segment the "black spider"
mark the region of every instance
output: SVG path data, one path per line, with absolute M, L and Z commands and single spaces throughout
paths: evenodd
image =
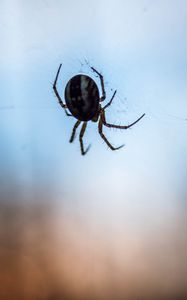
M 100 97 L 98 88 L 94 80 L 88 76 L 81 74 L 76 75 L 70 79 L 65 88 L 65 100 L 66 104 L 64 104 L 59 94 L 56 86 L 59 74 L 62 64 L 60 64 L 56 76 L 53 86 L 54 91 L 59 103 L 64 110 L 67 116 L 73 116 L 78 120 L 73 127 L 72 134 L 70 140 L 71 144 L 74 140 L 77 127 L 83 122 L 79 137 L 81 150 L 81 154 L 84 155 L 88 152 L 90 146 L 84 151 L 83 136 L 86 130 L 87 122 L 91 120 L 91 121 L 95 122 L 99 121 L 98 126 L 98 130 L 100 135 L 105 142 L 111 150 L 115 150 L 119 149 L 125 145 L 117 147 L 113 147 L 107 139 L 103 133 L 103 125 L 110 128 L 128 129 L 135 124 L 146 115 L 144 114 L 140 117 L 134 122 L 126 126 L 122 126 L 111 124 L 106 121 L 105 114 L 105 109 L 110 106 L 116 94 L 116 89 L 113 95 L 109 102 L 103 107 L 101 107 L 101 102 L 105 100 L 106 96 L 103 77 L 95 68 L 91 67 L 92 70 L 99 76 L 102 90 L 102 96 Z M 67 110 L 68 108 L 71 113 L 71 115 Z

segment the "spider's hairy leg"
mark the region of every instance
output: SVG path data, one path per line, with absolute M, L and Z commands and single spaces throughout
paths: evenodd
M 81 122 L 79 119 L 75 124 L 73 128 L 71 137 L 69 141 L 71 143 L 74 141 L 76 130 L 80 124 Z
M 122 145 L 118 147 L 113 147 L 107 139 L 103 133 L 103 122 L 101 116 L 99 122 L 98 126 L 98 130 L 101 137 L 109 147 L 111 150 L 117 150 L 123 147 L 125 145 Z
M 99 76 L 102 90 L 102 95 L 100 99 L 100 101 L 104 101 L 106 97 L 106 94 L 104 84 L 104 79 L 102 74 L 97 71 L 94 67 L 91 67 L 91 68 L 93 71 L 94 72 Z
M 67 116 L 72 116 L 72 115 L 68 113 L 66 109 L 67 107 L 63 102 L 59 94 L 56 86 L 58 78 L 62 64 L 60 64 L 60 65 L 57 72 L 53 85 L 53 89 L 55 94 L 57 98 L 59 103 L 63 109 L 64 109 Z
M 101 118 L 103 122 L 103 123 L 106 127 L 113 128 L 123 129 L 127 129 L 131 127 L 141 120 L 145 115 L 145 113 L 135 121 L 132 123 L 128 125 L 122 125 L 124 126 L 111 124 L 107 122 L 106 121 L 105 113 L 104 109 L 102 109 L 101 114 Z
M 87 153 L 90 148 L 91 145 L 88 146 L 86 150 L 84 150 L 83 139 L 84 134 L 87 126 L 87 122 L 84 122 L 81 129 L 79 137 L 80 144 L 81 150 L 81 154 L 84 155 Z
M 111 99 L 103 108 L 103 110 L 110 106 L 116 94 L 117 90 L 115 90 Z

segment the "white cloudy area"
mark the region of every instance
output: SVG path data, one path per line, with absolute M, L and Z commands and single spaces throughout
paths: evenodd
M 37 299 L 39 291 L 37 280 L 42 282 L 43 299 L 60 299 L 45 296 L 54 289 L 59 296 L 65 289 L 67 296 L 81 299 L 90 293 L 94 299 L 135 299 L 139 295 L 146 299 L 177 299 L 186 295 L 185 281 L 186 237 L 187 123 L 187 6 L 186 1 L 153 1 L 139 0 L 91 1 L 35 0 L 31 1 L 11 0 L 1 0 L 0 5 L 0 160 L 1 167 L 0 182 L 2 207 L 6 207 L 4 199 L 12 200 L 6 210 L 8 218 L 3 217 L 4 233 L 9 236 L 9 221 L 14 226 L 23 217 L 22 213 L 30 217 L 29 221 L 24 219 L 25 228 L 24 237 L 21 242 L 24 247 L 24 258 L 33 261 L 35 266 L 43 257 L 42 253 L 46 253 L 48 281 L 54 277 L 57 283 L 50 288 L 44 288 L 43 269 L 37 275 L 33 285 L 29 283 L 32 277 L 29 272 L 33 270 L 27 261 L 25 269 L 27 276 L 27 288 L 22 296 L 22 289 L 15 288 L 16 293 L 26 299 Z M 84 139 L 85 145 L 93 144 L 86 156 L 81 156 L 78 136 L 73 144 L 68 143 L 75 120 L 67 117 L 57 102 L 52 89 L 53 82 L 60 62 L 62 66 L 58 84 L 59 92 L 63 98 L 64 87 L 71 76 L 83 72 L 94 78 L 99 87 L 99 80 L 90 69 L 89 65 L 94 67 L 104 75 L 107 97 L 109 101 L 113 91 L 117 89 L 116 97 L 106 114 L 108 121 L 125 125 L 137 119 L 143 113 L 147 113 L 142 120 L 127 131 L 104 128 L 105 134 L 114 146 L 125 144 L 125 147 L 115 152 L 111 151 L 98 134 L 97 124 L 89 122 Z M 40 245 L 44 234 L 44 242 L 37 254 L 30 251 L 29 245 L 37 241 Z M 15 208 L 18 218 L 11 219 Z M 42 229 L 42 219 L 47 226 L 47 230 Z M 17 231 L 13 239 L 16 244 Z M 30 212 L 31 208 L 40 212 Z M 38 198 L 41 205 L 35 203 Z

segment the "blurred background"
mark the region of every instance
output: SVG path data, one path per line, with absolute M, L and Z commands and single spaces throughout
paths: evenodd
M 0 201 L 0 300 L 48 300 L 71 299 L 108 300 L 187 299 L 187 203 L 187 45 L 187 1 L 119 0 L 70 1 L 58 0 L 1 0 L 0 5 Z M 108 122 L 127 125 L 146 112 L 145 117 L 128 131 L 104 128 L 105 134 L 115 147 L 125 143 L 125 147 L 113 153 L 99 136 L 97 124 L 89 122 L 84 139 L 85 146 L 91 143 L 92 147 L 85 157 L 81 157 L 78 136 L 73 144 L 68 143 L 75 120 L 65 115 L 53 93 L 52 86 L 60 62 L 62 66 L 58 84 L 59 92 L 63 99 L 65 84 L 75 74 L 84 73 L 92 77 L 100 87 L 100 82 L 89 66 L 94 66 L 104 77 L 108 101 L 116 88 L 117 93 L 112 105 L 108 109 L 106 115 Z

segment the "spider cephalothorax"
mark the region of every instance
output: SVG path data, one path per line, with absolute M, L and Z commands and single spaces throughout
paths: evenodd
M 116 91 L 114 92 L 112 97 L 108 103 L 102 108 L 100 102 L 104 101 L 106 97 L 106 92 L 105 92 L 103 76 L 98 72 L 95 68 L 91 67 L 92 71 L 96 73 L 100 78 L 102 93 L 101 98 L 99 95 L 99 90 L 94 80 L 90 77 L 86 75 L 79 74 L 71 78 L 67 84 L 65 88 L 65 105 L 60 96 L 56 87 L 57 82 L 59 74 L 62 64 L 60 64 L 53 86 L 54 91 L 59 103 L 64 110 L 67 116 L 74 116 L 78 121 L 75 123 L 70 140 L 70 143 L 74 141 L 76 130 L 82 121 L 83 122 L 79 137 L 81 150 L 82 155 L 85 155 L 89 149 L 90 145 L 85 151 L 84 148 L 83 141 L 83 137 L 88 121 L 98 122 L 98 129 L 99 133 L 102 138 L 110 148 L 111 150 L 115 150 L 119 149 L 124 146 L 122 145 L 116 148 L 112 146 L 103 133 L 103 125 L 110 128 L 128 129 L 139 121 L 145 114 L 140 117 L 134 122 L 129 125 L 125 126 L 116 125 L 112 124 L 106 122 L 105 113 L 105 109 L 110 106 L 114 98 Z M 70 114 L 68 113 L 67 108 L 72 113 Z

